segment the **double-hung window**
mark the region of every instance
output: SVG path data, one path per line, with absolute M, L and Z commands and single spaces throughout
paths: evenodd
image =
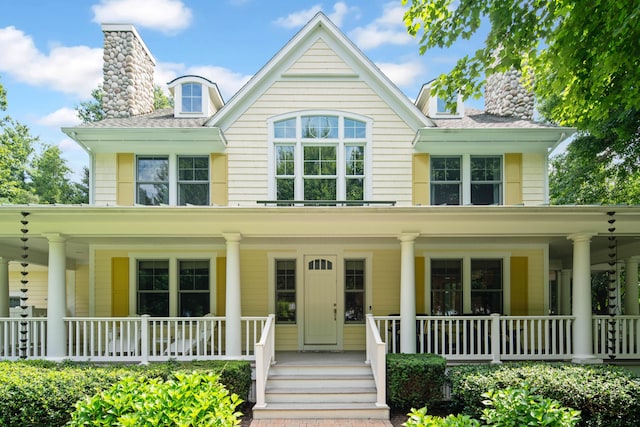
M 273 121 L 273 190 L 276 200 L 307 200 L 311 201 L 326 200 L 330 201 L 341 200 L 356 201 L 365 199 L 367 191 L 368 158 L 367 151 L 369 136 L 368 125 L 366 121 L 344 116 L 340 114 L 309 114 Z
M 136 264 L 136 313 L 163 317 L 177 314 L 182 317 L 201 317 L 211 312 L 211 293 L 210 289 L 211 277 L 209 259 L 137 259 Z
M 137 203 L 143 205 L 154 205 L 169 204 L 169 156 L 140 156 L 137 158 L 136 191 L 137 194 L 136 199 Z
M 209 205 L 209 158 L 206 156 L 178 156 L 178 205 Z
M 486 205 L 503 204 L 503 168 L 502 156 L 496 155 L 469 155 L 449 156 L 433 155 L 430 162 L 430 199 L 432 205 Z
M 165 156 L 138 156 L 136 164 L 136 203 L 142 205 L 208 205 L 210 190 L 210 160 L 208 156 L 164 155 Z
M 503 273 L 504 258 L 479 258 L 464 257 L 448 259 L 430 259 L 431 315 L 489 314 L 494 313 L 503 313 L 504 278 Z

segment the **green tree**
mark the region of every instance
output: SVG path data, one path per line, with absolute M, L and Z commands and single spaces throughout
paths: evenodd
M 26 126 L 20 124 L 9 117 L 0 118 L 0 203 L 32 203 L 37 201 L 28 184 L 29 159 L 33 152 L 33 146 L 39 139 L 30 135 L 29 130 Z
M 38 196 L 40 203 L 50 204 L 59 203 L 68 204 L 78 200 L 78 188 L 70 181 L 69 177 L 71 170 L 61 156 L 61 151 L 57 146 L 45 145 L 42 152 L 32 160 L 31 183 L 34 191 Z
M 485 76 L 513 68 L 523 71 L 523 81 L 528 84 L 540 102 L 551 102 L 546 107 L 547 118 L 559 124 L 573 126 L 597 136 L 601 135 L 603 122 L 614 126 L 618 117 L 640 111 L 640 58 L 638 54 L 640 35 L 640 2 L 633 0 L 597 0 L 589 1 L 567 0 L 402 0 L 403 4 L 411 3 L 405 15 L 405 23 L 410 34 L 419 37 L 420 53 L 435 47 L 449 47 L 459 39 L 469 39 L 485 22 L 491 26 L 483 48 L 460 59 L 450 73 L 439 77 L 435 84 L 436 94 L 453 101 L 453 94 L 458 91 L 464 98 L 480 96 Z M 638 128 L 638 121 L 626 122 L 635 132 Z
M 92 100 L 82 102 L 74 108 L 83 123 L 90 123 L 102 120 L 106 117 L 102 104 L 102 100 L 104 92 L 101 85 L 91 91 Z M 173 99 L 166 95 L 160 86 L 156 85 L 154 87 L 154 110 L 172 107 L 173 105 Z

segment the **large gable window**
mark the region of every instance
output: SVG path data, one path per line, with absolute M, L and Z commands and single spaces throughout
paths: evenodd
M 285 201 L 300 200 L 316 201 L 321 200 L 341 200 L 356 201 L 365 199 L 367 192 L 367 179 L 369 171 L 367 149 L 370 139 L 368 122 L 339 114 L 305 114 L 274 121 L 272 125 L 273 155 L 272 159 L 273 171 L 273 193 L 276 199 Z
M 182 100 L 181 98 L 182 106 L 182 112 L 187 113 L 198 113 L 202 112 L 202 85 L 198 83 L 183 83 L 182 86 Z
M 503 168 L 502 156 L 490 155 L 469 155 L 447 156 L 433 155 L 430 161 L 430 197 L 432 205 L 494 205 L 503 203 Z

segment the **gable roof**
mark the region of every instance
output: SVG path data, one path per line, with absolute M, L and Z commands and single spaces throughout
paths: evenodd
M 343 32 L 323 13 L 319 12 L 270 60 L 231 98 L 224 107 L 215 114 L 206 122 L 204 126 L 219 127 L 224 131 L 262 94 L 278 79 L 289 77 L 293 78 L 297 77 L 286 72 L 294 62 L 321 37 L 356 73 L 348 73 L 321 74 L 325 78 L 339 78 L 350 79 L 359 78 L 367 82 L 390 107 L 416 131 L 421 128 L 434 126 L 433 122 L 420 111 L 406 96 Z M 315 74 L 307 74 L 306 77 L 313 77 Z

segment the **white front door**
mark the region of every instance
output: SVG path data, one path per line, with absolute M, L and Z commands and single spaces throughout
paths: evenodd
M 337 346 L 337 265 L 335 256 L 305 256 L 305 278 L 304 297 L 305 303 L 304 314 L 304 346 Z

